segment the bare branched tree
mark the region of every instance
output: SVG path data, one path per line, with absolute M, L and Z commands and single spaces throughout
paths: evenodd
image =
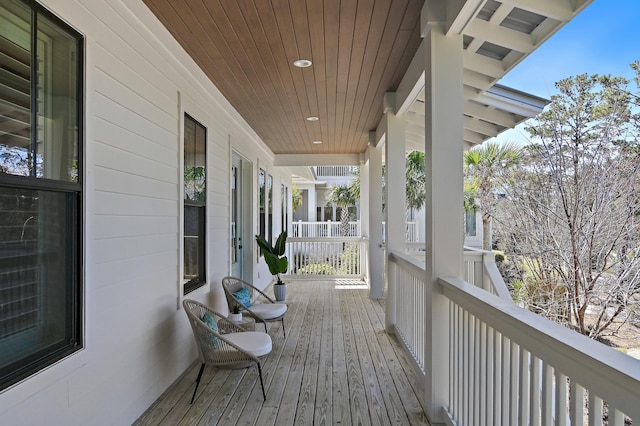
M 506 252 L 516 255 L 525 265 L 521 279 L 520 296 L 530 309 L 593 338 L 603 337 L 613 323 L 640 300 L 640 163 L 638 153 L 638 131 L 631 107 L 632 97 L 627 88 L 629 82 L 622 78 L 580 75 L 557 82 L 559 94 L 552 97 L 552 104 L 529 127 L 533 144 L 527 147 L 523 166 L 519 168 L 517 178 L 504 188 L 507 195 L 500 205 L 500 241 Z

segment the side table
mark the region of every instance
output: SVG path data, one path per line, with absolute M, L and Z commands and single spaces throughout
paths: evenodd
M 255 331 L 255 319 L 251 317 L 245 316 L 243 314 L 242 320 L 239 322 L 234 322 L 244 328 L 245 330 L 250 331 Z

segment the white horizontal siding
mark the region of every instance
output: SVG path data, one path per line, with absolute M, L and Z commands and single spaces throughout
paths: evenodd
M 149 62 L 144 60 L 143 56 L 134 51 L 122 39 L 115 54 L 104 47 L 100 43 L 96 43 L 95 60 L 95 67 L 107 77 L 114 80 L 112 84 L 116 86 L 121 86 L 118 90 L 128 90 L 136 93 L 133 99 L 147 104 L 157 115 L 163 112 L 169 118 L 175 118 L 176 107 L 176 93 L 168 93 L 162 90 L 168 85 L 172 85 L 170 80 L 156 67 L 150 66 Z M 105 90 L 101 90 L 101 86 L 96 86 L 96 91 L 103 93 L 110 93 L 111 87 L 105 86 Z M 140 68 L 146 71 L 140 74 Z
M 144 92 L 143 89 L 153 90 L 154 88 L 150 86 L 134 87 L 128 87 L 117 78 L 128 78 L 128 75 L 116 76 L 107 74 L 101 69 L 97 67 L 94 70 L 94 83 L 95 91 L 105 98 L 110 100 L 122 107 L 131 115 L 146 120 L 154 127 L 161 128 L 171 133 L 175 133 L 177 129 L 175 125 L 175 114 L 171 114 L 154 105 L 152 102 L 155 97 L 165 100 L 166 97 L 152 96 Z
M 134 133 L 130 130 L 104 120 L 98 117 L 94 122 L 95 141 L 111 146 L 114 149 L 120 149 L 134 155 L 138 160 L 154 161 L 162 165 L 166 165 L 172 167 L 177 177 L 175 139 L 172 146 L 163 145 L 158 142 L 165 140 L 167 144 L 171 138 L 168 136 L 158 140 L 149 138 L 144 135 Z M 104 135 L 109 135 L 109 140 L 106 141 Z M 173 139 L 177 136 L 173 135 Z
M 165 217 L 161 216 L 128 216 L 102 215 L 95 217 L 94 222 L 96 228 L 96 232 L 95 236 L 96 240 L 102 239 L 149 236 L 158 234 L 158 229 L 162 229 L 164 233 L 172 235 L 177 235 L 178 229 L 178 224 L 174 216 L 169 216 Z
M 177 138 L 176 128 L 172 131 L 157 125 L 151 122 L 142 115 L 131 111 L 121 104 L 118 99 L 113 99 L 94 91 L 93 95 L 94 101 L 91 106 L 95 112 L 95 116 L 87 118 L 92 119 L 99 118 L 127 130 L 132 133 L 140 135 L 161 145 L 173 148 L 177 152 L 176 140 Z M 108 138 L 111 139 L 110 134 L 96 133 L 96 139 L 103 141 Z M 174 121 L 178 119 L 178 117 L 174 117 Z
M 112 192 L 100 192 L 96 191 L 94 196 L 95 200 L 92 209 L 95 214 L 133 215 L 150 216 L 162 215 L 162 211 L 171 212 L 171 216 L 175 216 L 176 200 L 163 199 L 148 197 L 142 202 L 140 202 L 140 197 L 127 194 L 120 194 Z
M 179 138 L 182 108 L 207 128 L 208 171 L 207 204 L 207 264 L 212 286 L 192 292 L 191 297 L 223 304 L 219 278 L 229 273 L 229 143 L 256 165 L 269 169 L 274 157 L 140 0 L 116 0 L 105 2 L 78 0 L 43 0 L 43 4 L 86 36 L 85 199 L 85 349 L 14 387 L 0 394 L 0 424 L 131 424 L 196 358 L 186 314 L 177 307 L 180 294 L 181 149 Z M 278 194 L 279 175 L 270 170 L 274 177 L 274 194 Z M 257 223 L 256 212 L 252 209 L 253 222 Z

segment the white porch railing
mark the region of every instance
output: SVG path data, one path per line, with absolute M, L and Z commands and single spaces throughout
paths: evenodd
M 392 254 L 388 274 L 396 284 L 395 299 L 397 303 L 396 314 L 396 330 L 404 343 L 408 351 L 412 354 L 419 369 L 424 372 L 423 358 L 424 350 L 424 327 L 426 315 L 424 300 L 424 260 L 425 262 L 424 243 L 407 242 L 406 246 L 408 257 L 402 257 Z M 491 252 L 469 248 L 465 248 L 464 261 L 465 279 L 474 285 L 510 301 L 511 297 L 505 284 L 495 264 L 495 255 Z
M 448 390 L 443 386 L 447 424 L 478 425 L 603 425 L 603 415 L 610 425 L 625 425 L 625 415 L 632 419 L 640 420 L 640 362 L 517 306 L 510 299 L 493 294 L 492 288 L 485 290 L 484 280 L 489 273 L 480 271 L 487 263 L 487 253 L 467 253 L 467 273 L 475 279 L 482 278 L 476 285 L 460 280 L 440 280 L 441 292 L 449 300 L 448 317 L 438 319 L 438 326 L 448 328 L 449 343 L 447 348 L 433 347 L 424 340 L 427 314 L 424 265 L 410 255 L 391 253 L 389 257 L 389 278 L 395 301 L 395 330 L 413 357 L 416 366 L 426 375 L 423 357 L 425 350 L 447 351 L 447 364 L 437 367 L 448 373 Z
M 287 242 L 287 254 L 289 261 L 289 269 L 288 274 L 294 276 L 305 276 L 316 277 L 320 275 L 339 277 L 356 277 L 362 279 L 366 278 L 368 266 L 368 241 L 360 237 L 322 238 L 306 238 L 288 237 Z
M 313 222 L 300 220 L 292 222 L 292 236 L 300 238 L 319 237 L 342 237 L 340 227 L 341 223 L 338 221 L 319 221 Z M 419 247 L 424 248 L 424 244 L 417 243 L 420 238 L 420 231 L 418 222 L 412 221 L 406 222 L 406 241 L 409 243 L 416 243 Z M 361 221 L 351 221 L 349 224 L 348 237 L 357 237 L 361 236 Z M 383 230 L 382 238 L 385 242 L 385 237 L 386 227 L 384 222 L 382 222 Z
M 416 242 L 420 240 L 420 231 L 419 227 L 418 222 L 413 221 L 410 221 L 406 222 L 406 241 L 411 242 Z
M 495 253 L 475 248 L 464 247 L 464 280 L 506 300 L 512 300 L 507 287 L 499 271 L 495 262 Z M 418 261 L 420 265 L 424 266 L 425 258 L 425 242 L 406 242 L 405 247 L 406 253 L 412 256 L 412 258 Z
M 356 166 L 315 166 L 317 177 L 352 177 L 357 173 L 359 168 Z
M 440 280 L 445 296 L 450 300 L 448 325 L 450 330 L 449 351 L 449 405 L 447 409 L 449 418 L 459 424 L 522 425 L 602 425 L 605 412 L 609 425 L 625 425 L 625 413 L 632 419 L 640 420 L 640 362 L 632 358 L 462 281 L 450 281 Z
M 495 262 L 495 253 L 488 251 L 474 248 L 464 247 L 464 277 L 465 281 L 485 290 L 500 297 L 505 300 L 512 301 L 512 299 L 505 282 L 499 271 Z
M 425 276 L 424 263 L 409 255 L 401 256 L 391 253 L 388 257 L 388 277 L 390 285 L 395 285 L 394 299 L 396 306 L 396 314 L 395 330 L 397 335 L 415 362 L 416 372 L 424 372 L 425 328 L 426 321 L 425 288 Z
M 292 222 L 292 236 L 299 238 L 330 237 L 338 238 L 342 237 L 340 226 L 342 222 L 336 221 L 312 222 L 302 221 Z M 348 237 L 361 237 L 361 232 L 360 221 L 349 222 Z
M 406 221 L 406 229 L 405 240 L 409 243 L 414 243 L 420 241 L 420 231 L 418 222 L 414 221 Z M 386 222 L 383 221 L 382 226 L 383 226 L 382 233 L 382 238 L 383 242 L 386 241 Z M 422 243 L 422 248 L 424 248 L 424 243 Z

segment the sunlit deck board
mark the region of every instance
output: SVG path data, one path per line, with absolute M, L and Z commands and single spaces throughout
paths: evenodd
M 263 361 L 263 372 L 268 401 L 263 401 L 256 369 L 224 370 L 211 367 L 206 368 L 193 405 L 189 405 L 199 364 L 195 364 L 137 420 L 136 425 L 208 425 L 212 424 L 229 425 L 241 424 L 270 425 L 304 424 L 314 425 L 399 424 L 423 425 L 428 424 L 416 393 L 418 380 L 414 377 L 408 362 L 394 338 L 384 332 L 384 304 L 370 300 L 366 289 L 341 289 L 333 281 L 294 281 L 289 284 L 287 300 L 289 310 L 285 320 L 287 335 L 285 340 L 280 323 L 270 324 L 269 333 L 273 340 L 273 350 Z

